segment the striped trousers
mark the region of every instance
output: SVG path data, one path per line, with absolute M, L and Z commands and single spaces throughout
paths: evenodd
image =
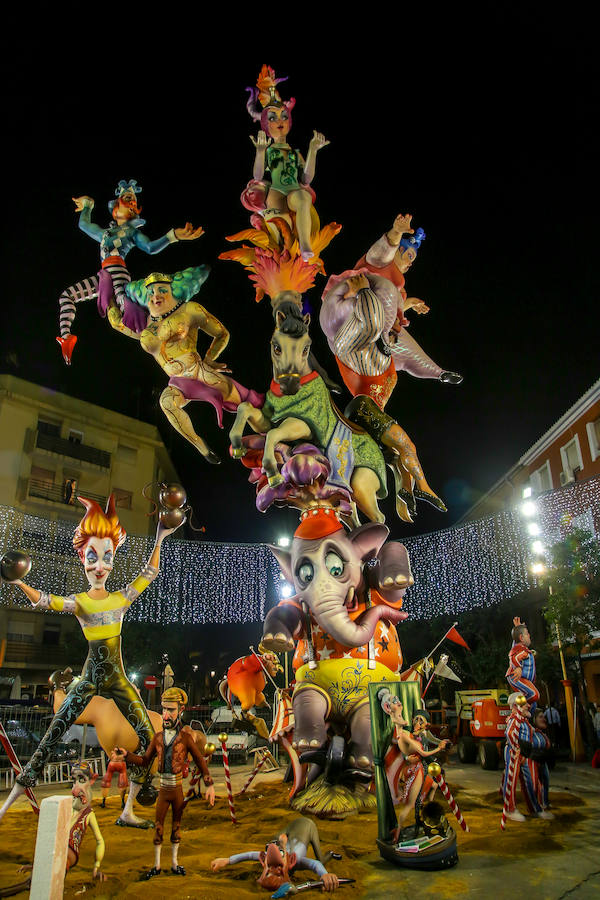
M 76 305 L 81 302 L 98 299 L 99 285 L 99 276 L 93 275 L 65 289 L 59 297 L 59 318 L 60 334 L 63 338 L 70 335 L 73 321 L 75 317 Z M 122 312 L 124 306 L 126 285 L 131 281 L 131 276 L 127 269 L 124 265 L 114 264 L 102 268 L 111 276 L 113 296 Z

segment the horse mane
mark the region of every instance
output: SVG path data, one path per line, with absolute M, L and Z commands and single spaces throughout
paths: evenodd
M 308 332 L 308 325 L 304 320 L 301 308 L 295 302 L 288 300 L 284 300 L 273 309 L 273 316 L 275 320 L 276 326 L 275 330 L 287 335 L 295 339 L 298 339 Z M 278 318 L 280 313 L 284 318 L 278 323 Z

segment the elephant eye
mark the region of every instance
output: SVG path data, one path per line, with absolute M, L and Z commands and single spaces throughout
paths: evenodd
M 313 565 L 309 562 L 305 560 L 299 568 L 297 574 L 299 579 L 301 583 L 305 585 L 309 583 L 313 580 L 314 574 L 314 570 Z
M 325 565 L 332 576 L 337 577 L 341 576 L 344 570 L 344 562 L 337 553 L 331 551 L 327 553 L 325 560 Z

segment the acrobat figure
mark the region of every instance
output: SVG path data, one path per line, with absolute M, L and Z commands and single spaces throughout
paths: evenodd
M 291 112 L 296 102 L 293 97 L 288 101 L 282 100 L 277 89 L 277 84 L 287 79 L 276 79 L 274 69 L 264 65 L 258 78 L 256 88 L 247 88 L 250 94 L 246 107 L 253 120 L 260 122 L 261 128 L 256 139 L 251 138 L 256 150 L 253 177 L 242 195 L 242 204 L 249 210 L 262 216 L 266 220 L 279 217 L 287 220 L 289 225 L 295 224 L 301 258 L 306 261 L 311 260 L 314 255 L 311 239 L 313 224 L 318 231 L 318 220 L 313 205 L 315 194 L 310 186 L 315 173 L 316 157 L 318 151 L 329 144 L 323 135 L 315 131 L 310 142 L 306 160 L 288 144 L 287 140 L 292 124 Z
M 535 658 L 535 651 L 531 649 L 531 637 L 526 624 L 521 622 L 520 617 L 514 617 L 513 622 L 514 626 L 511 633 L 513 643 L 509 653 L 509 667 L 505 676 L 513 691 L 524 695 L 530 707 L 532 715 L 540 696 L 535 684 L 536 673 Z
M 192 421 L 184 408 L 191 400 L 209 403 L 214 407 L 219 427 L 222 427 L 223 411 L 235 412 L 242 401 L 261 407 L 265 397 L 243 386 L 228 375 L 229 369 L 218 358 L 229 342 L 229 332 L 222 323 L 199 303 L 192 300 L 209 274 L 208 266 L 198 266 L 170 275 L 156 272 L 128 286 L 127 295 L 134 297 L 143 313 L 143 323 L 139 331 L 126 327 L 125 316 L 113 301 L 108 312 L 109 324 L 116 330 L 138 341 L 143 349 L 152 356 L 170 378 L 160 397 L 160 406 L 172 427 L 189 442 L 212 464 L 220 464 L 220 458 L 195 431 Z M 197 346 L 200 331 L 212 337 L 211 344 L 202 357 Z
M 405 274 L 413 263 L 425 235 L 421 227 L 413 234 L 410 214 L 396 217 L 391 229 L 377 241 L 352 269 L 330 277 L 324 290 L 320 321 L 345 383 L 352 395 L 366 394 L 383 409 L 397 382 L 397 371 L 404 371 L 415 378 L 436 379 L 443 383 L 458 384 L 463 380 L 460 374 L 443 369 L 429 357 L 405 329 L 410 323 L 404 314 L 410 308 L 422 315 L 430 310 L 421 299 L 406 296 Z M 360 275 L 366 276 L 371 294 L 352 293 L 347 284 Z
M 269 740 L 269 730 L 264 720 L 252 713 L 253 708 L 270 707 L 263 693 L 266 683 L 266 675 L 272 679 L 283 670 L 278 657 L 274 652 L 267 651 L 259 645 L 259 655 L 253 652 L 249 655 L 238 659 L 229 668 L 225 679 L 219 683 L 219 693 L 231 708 L 231 695 L 239 699 L 241 706 L 242 716 L 253 726 L 261 737 Z
M 102 795 L 103 798 L 100 806 L 105 809 L 106 805 L 106 799 L 108 796 L 114 776 L 118 775 L 118 787 L 121 798 L 121 804 L 123 809 L 125 805 L 125 794 L 129 785 L 127 774 L 127 770 L 126 763 L 112 750 L 110 754 L 110 759 L 104 776 L 101 783 Z
M 438 748 L 426 750 L 421 742 L 413 738 L 405 729 L 409 724 L 404 715 L 402 702 L 386 688 L 378 690 L 378 697 L 382 708 L 393 724 L 392 742 L 384 755 L 384 766 L 393 803 L 397 808 L 397 826 L 392 835 L 392 841 L 398 841 L 402 830 L 409 816 L 417 804 L 427 798 L 434 784 L 433 779 L 425 773 L 422 759 L 436 755 Z
M 80 496 L 79 500 L 87 510 L 75 531 L 73 543 L 90 585 L 88 591 L 63 597 L 34 589 L 19 579 L 14 581 L 37 609 L 47 609 L 76 615 L 88 644 L 88 655 L 77 683 L 70 689 L 37 748 L 20 775 L 0 811 L 0 820 L 11 805 L 26 789 L 36 784 L 57 743 L 85 709 L 92 698 L 100 694 L 113 700 L 125 718 L 134 728 L 139 740 L 139 746 L 143 752 L 154 737 L 154 731 L 143 701 L 124 671 L 121 648 L 121 632 L 123 619 L 130 606 L 158 575 L 162 540 L 177 529 L 166 529 L 159 522 L 153 551 L 147 564 L 136 578 L 123 590 L 108 592 L 104 586 L 114 564 L 114 553 L 124 542 L 127 535 L 116 514 L 114 495 L 110 495 L 104 512 L 97 502 Z M 135 827 L 146 827 L 146 823 L 133 814 L 133 802 L 148 777 L 148 766 L 131 770 L 131 786 L 126 805 L 117 823 Z
M 522 792 L 529 810 L 534 816 L 544 819 L 553 819 L 553 815 L 545 809 L 540 801 L 528 759 L 531 754 L 534 743 L 541 743 L 540 739 L 536 737 L 531 722 L 531 714 L 525 696 L 520 692 L 513 692 L 508 699 L 510 714 L 506 722 L 505 767 L 502 785 L 503 803 L 502 828 L 506 819 L 516 822 L 525 822 L 525 817 L 516 807 L 516 793 L 517 781 L 520 781 Z M 535 772 L 535 779 L 539 774 Z
M 125 260 L 131 249 L 136 247 L 151 255 L 158 253 L 174 242 L 198 239 L 204 232 L 202 227 L 194 228 L 189 222 L 182 228 L 171 229 L 164 237 L 151 241 L 141 230 L 146 221 L 140 217 L 141 210 L 137 198 L 143 188 L 134 180 L 127 181 L 121 180 L 115 191 L 116 200 L 110 201 L 108 205 L 114 221 L 105 229 L 92 222 L 91 215 L 95 201 L 87 196 L 72 198 L 79 213 L 79 228 L 100 244 L 101 268 L 97 275 L 90 276 L 64 290 L 59 299 L 60 311 L 60 337 L 57 337 L 66 364 L 70 365 L 77 338 L 71 331 L 77 303 L 97 299 L 100 315 L 105 316 L 110 300 L 114 298 L 123 314 L 126 325 L 136 331 L 140 331 L 145 321 L 145 312 L 136 308 L 135 304 L 126 296 L 125 289 L 131 278 Z
M 211 863 L 211 871 L 216 872 L 225 867 L 247 861 L 260 862 L 262 871 L 256 882 L 265 888 L 274 891 L 290 880 L 296 869 L 308 869 L 318 876 L 322 883 L 322 890 L 332 892 L 338 888 L 340 883 L 337 875 L 328 872 L 324 865 L 331 859 L 341 859 L 341 855 L 331 852 L 322 855 L 317 826 L 311 819 L 300 817 L 291 822 L 285 831 L 266 844 L 265 850 L 238 853 L 226 858 L 214 858 Z M 308 846 L 313 848 L 315 859 L 308 856 Z
M 188 753 L 202 772 L 206 791 L 206 798 L 212 808 L 215 801 L 215 789 L 204 757 L 196 745 L 190 732 L 182 726 L 181 717 L 188 700 L 186 692 L 179 687 L 172 687 L 163 692 L 161 699 L 163 730 L 154 736 L 142 757 L 120 748 L 115 748 L 116 753 L 130 764 L 148 767 L 157 756 L 160 786 L 156 807 L 154 846 L 155 850 L 155 865 L 144 875 L 147 880 L 161 873 L 161 853 L 165 819 L 168 809 L 172 808 L 172 824 L 171 833 L 172 855 L 171 874 L 185 876 L 186 870 L 178 864 L 178 852 L 181 839 L 180 826 L 185 804 L 182 786 L 183 771 L 187 769 Z

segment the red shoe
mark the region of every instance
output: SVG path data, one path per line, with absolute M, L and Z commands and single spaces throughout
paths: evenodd
M 70 334 L 65 337 L 57 337 L 56 339 L 61 347 L 63 358 L 66 365 L 71 365 L 71 359 L 74 348 L 77 341 L 77 336 L 73 334 Z

